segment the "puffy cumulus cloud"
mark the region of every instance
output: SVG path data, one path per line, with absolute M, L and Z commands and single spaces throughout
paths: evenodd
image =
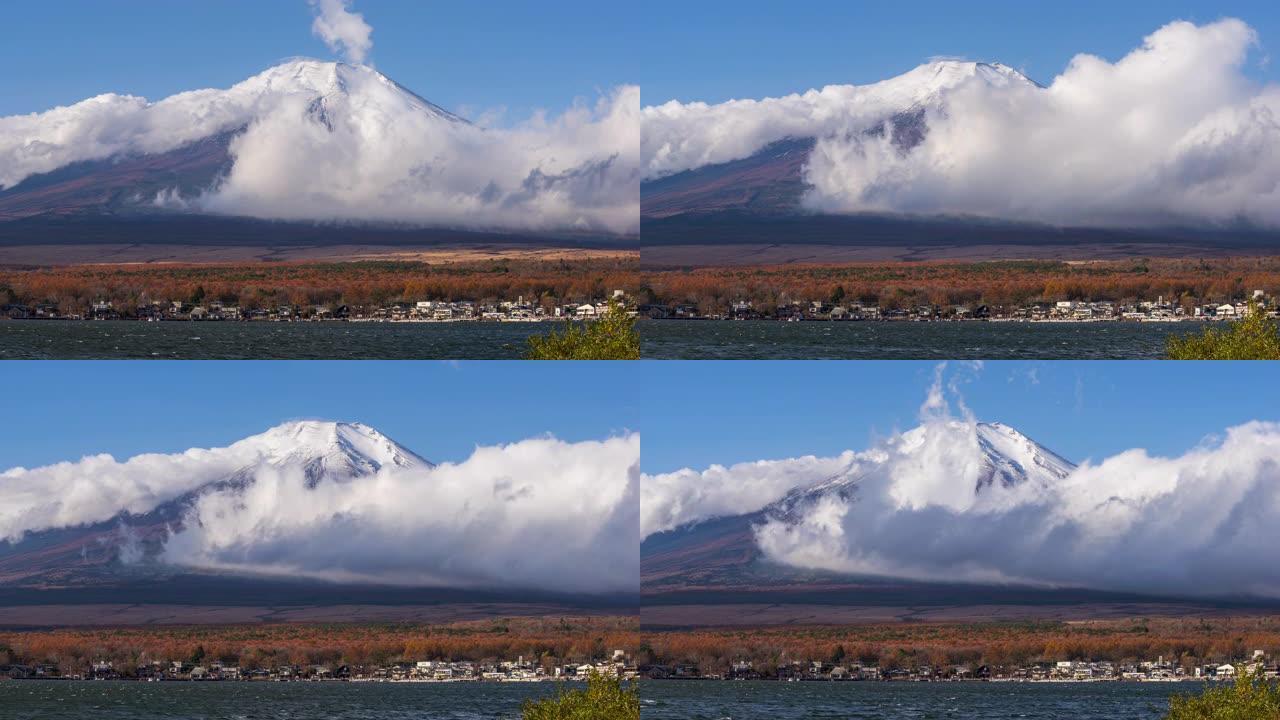
M 642 479 L 640 517 L 642 538 L 705 520 L 757 512 L 777 502 L 796 490 L 840 482 L 841 478 L 854 477 L 885 464 L 888 458 L 886 449 L 891 443 L 861 452 L 848 450 L 834 457 L 806 456 L 780 460 L 765 460 L 741 463 L 731 466 L 713 465 L 702 471 L 686 468 L 667 473 L 645 474 Z M 959 401 L 960 386 L 981 371 L 982 362 L 964 362 L 948 374 L 948 363 L 935 365 L 932 382 L 920 409 L 921 418 L 941 420 L 945 427 L 950 407 L 948 395 Z M 968 411 L 960 400 L 960 410 L 967 415 Z
M 512 127 L 484 130 L 434 106 L 369 67 L 297 59 L 273 68 L 228 89 L 187 92 L 153 103 L 137 97 L 106 95 L 38 114 L 0 118 L 0 190 L 34 175 L 51 171 L 74 162 L 171 151 L 192 142 L 223 134 L 229 135 L 230 171 L 202 194 L 182 196 L 171 190 L 159 193 L 155 203 L 175 208 L 281 220 L 382 222 L 417 225 L 545 231 L 570 229 L 629 234 L 639 229 L 639 88 L 621 85 L 590 103 L 579 103 L 555 117 L 543 113 Z
M 1231 428 L 1178 456 L 1160 457 L 1138 448 L 1077 467 L 1008 426 L 977 422 L 961 408 L 955 376 L 946 383 L 940 370 L 921 408 L 920 426 L 888 437 L 866 452 L 826 459 L 809 457 L 669 474 L 655 490 L 642 489 L 642 522 L 646 533 L 669 527 L 672 506 L 691 518 L 766 511 L 754 529 L 756 543 L 767 558 L 785 565 L 844 573 L 941 582 L 1010 583 L 1186 596 L 1280 596 L 1280 568 L 1264 549 L 1275 544 L 1280 523 L 1280 423 L 1252 422 Z M 671 499 L 721 493 L 723 487 L 743 490 L 728 502 L 706 503 L 706 513 L 690 511 Z M 679 483 L 695 485 L 705 476 L 707 489 L 665 487 Z M 647 505 L 651 493 L 666 501 Z
M 120 153 L 158 153 L 247 124 L 260 100 L 234 88 L 229 91 L 203 90 L 181 93 L 152 104 L 140 97 L 104 94 L 73 105 L 55 108 L 46 112 L 0 118 L 0 189 L 8 189 L 32 175 L 49 172 L 75 162 L 104 159 Z
M 832 458 L 809 456 L 785 460 L 742 463 L 728 467 L 713 465 L 701 472 L 686 468 L 674 472 L 643 475 L 640 497 L 640 524 L 642 537 L 712 518 L 752 513 L 780 499 L 793 489 L 817 483 L 851 472 L 859 463 L 859 456 L 851 451 Z
M 770 141 L 789 136 L 817 138 L 804 175 L 811 188 L 804 202 L 813 209 L 836 212 L 864 211 L 964 215 L 1078 225 L 1126 226 L 1182 223 L 1280 225 L 1280 87 L 1255 85 L 1242 71 L 1257 34 L 1240 20 L 1227 19 L 1210 24 L 1170 23 L 1144 39 L 1144 44 L 1116 62 L 1081 54 L 1048 87 L 1040 87 L 1006 69 L 950 62 L 932 64 L 884 83 L 863 87 L 841 86 L 765 101 L 737 101 L 714 106 L 672 103 L 644 110 L 643 160 L 648 177 L 746 155 Z M 898 113 L 919 113 L 927 128 L 922 140 L 904 137 L 913 130 L 890 120 Z
M 932 480 L 906 457 L 891 459 L 884 472 L 867 473 L 857 482 L 855 498 L 826 494 L 811 496 L 790 519 L 776 518 L 756 527 L 758 546 L 772 559 L 795 566 L 926 580 L 1009 582 L 1189 596 L 1258 595 L 1280 598 L 1280 568 L 1260 549 L 1274 544 L 1280 521 L 1280 424 L 1255 422 L 1229 429 L 1222 440 L 1175 457 L 1154 457 L 1139 448 L 1076 469 L 1057 482 L 1006 486 L 995 483 L 974 494 L 970 469 L 977 444 L 975 435 L 925 426 L 934 462 Z M 950 487 L 941 487 L 943 467 L 951 471 Z
M 404 92 L 396 86 L 373 82 L 367 90 L 374 102 L 355 96 L 326 97 L 323 105 L 327 123 L 310 121 L 313 101 L 301 96 L 254 121 L 230 146 L 235 163 L 222 185 L 196 202 L 211 211 L 290 220 L 379 220 L 542 229 L 571 228 L 622 233 L 638 230 L 638 87 L 618 88 L 592 105 L 577 106 L 554 120 L 541 117 L 513 129 L 483 129 L 412 108 L 397 108 L 391 98 L 376 98 Z
M 51 529 L 81 526 L 110 520 L 122 513 L 142 514 L 211 482 L 223 479 L 262 458 L 260 449 L 238 443 L 228 448 L 190 450 L 177 454 L 143 454 L 121 462 L 106 454 L 86 457 L 76 462 L 65 462 L 33 469 L 13 468 L 0 474 L 0 540 L 17 543 L 28 533 Z
M 642 109 L 641 155 L 646 178 L 655 178 L 712 163 L 725 162 L 749 156 L 770 143 L 787 138 L 851 136 L 879 131 L 895 115 L 936 103 L 960 87 L 973 83 L 1002 87 L 1035 84 L 1006 66 L 942 60 L 920 66 L 896 78 L 865 86 L 835 85 L 777 98 L 734 100 L 719 104 L 670 102 Z
M 777 98 L 731 100 L 720 104 L 668 102 L 661 105 L 645 107 L 642 112 L 641 154 L 645 178 L 656 178 L 705 165 L 725 162 L 749 156 L 770 143 L 789 137 L 823 136 L 871 128 L 902 106 L 924 99 L 922 95 L 889 81 L 866 87 L 835 85 Z M 903 77 L 914 77 L 920 74 L 918 70 Z
M 162 559 L 172 564 L 230 571 L 302 576 L 341 581 L 465 587 L 517 587 L 580 592 L 630 592 L 638 590 L 638 538 L 639 436 L 633 434 L 600 441 L 568 443 L 551 438 L 531 439 L 509 445 L 479 448 L 464 462 L 414 470 L 388 468 L 343 482 L 324 480 L 310 488 L 301 470 L 265 468 L 241 487 L 222 487 L 200 495 L 182 525 L 167 541 Z
M 350 12 L 350 0 L 308 0 L 316 16 L 312 25 L 312 33 L 322 39 L 332 51 L 343 54 L 349 61 L 359 64 L 364 62 L 372 47 L 372 28 L 364 19 L 362 14 Z

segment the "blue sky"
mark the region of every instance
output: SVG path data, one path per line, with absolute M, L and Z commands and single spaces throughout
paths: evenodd
M 567 440 L 600 439 L 625 430 L 640 430 L 646 472 L 865 449 L 878 437 L 914 426 L 936 364 L 930 362 L 868 361 L 553 363 L 497 362 L 94 362 L 13 362 L 6 365 L 7 388 L 0 406 L 19 430 L 0 437 L 0 468 L 37 466 L 106 451 L 121 459 L 143 452 L 176 452 L 192 447 L 221 446 L 291 419 L 313 418 L 364 421 L 431 460 L 464 460 L 475 446 L 515 441 L 548 432 Z M 1097 459 L 1137 446 L 1162 454 L 1178 454 L 1228 427 L 1254 419 L 1280 421 L 1280 369 L 1271 363 L 1080 362 L 989 362 L 979 371 L 951 363 L 945 377 L 959 379 L 962 397 L 979 419 L 1006 422 L 1072 460 Z
M 935 363 L 894 361 L 790 362 L 685 362 L 641 363 L 634 380 L 647 389 L 636 398 L 642 438 L 642 468 L 648 472 L 805 455 L 831 456 L 847 449 L 864 450 L 878 437 L 916 426 L 920 406 L 933 379 Z M 1253 419 L 1280 421 L 1280 367 L 1273 363 L 1081 362 L 989 362 L 978 372 L 956 363 L 949 366 L 944 377 L 959 379 L 962 398 L 980 420 L 1005 422 L 1071 460 L 1098 459 L 1138 446 L 1159 454 L 1181 454 L 1214 433 Z
M 288 57 L 301 55 L 337 59 L 311 32 L 312 13 L 305 0 L 219 0 L 215 2 L 174 2 L 170 0 L 52 0 L 8 2 L 0 12 L 5 33 L 0 48 L 0 66 L 7 68 L 0 98 L 0 116 L 40 111 L 107 92 L 136 94 L 155 100 L 187 89 L 230 86 Z M 371 60 L 378 69 L 436 104 L 474 116 L 484 110 L 506 107 L 508 122 L 523 119 L 539 107 L 558 114 L 579 97 L 594 100 L 598 91 L 635 81 L 636 5 L 568 0 L 540 3 L 505 0 L 494 3 L 443 3 L 408 0 L 354 0 L 353 8 L 373 27 Z
M 512 442 L 547 433 L 568 441 L 597 440 L 635 428 L 632 407 L 613 389 L 626 386 L 623 376 L 630 363 L 428 362 L 139 362 L 135 361 L 47 362 L 7 362 L 5 390 L 0 405 L 14 430 L 0 437 L 0 471 L 14 466 L 34 467 L 107 451 L 120 460 L 144 452 L 178 452 L 193 447 L 219 447 L 292 419 L 322 419 L 364 422 L 425 457 L 436 462 L 464 460 L 476 446 Z
M 1258 30 L 1262 46 L 1249 73 L 1260 80 L 1280 80 L 1280 4 L 1270 0 L 1076 0 L 1072 2 L 1028 2 L 1024 0 L 986 0 L 976 3 L 919 0 L 910 3 L 816 0 L 800 3 L 784 3 L 767 0 L 705 0 L 701 2 L 654 0 L 639 6 L 642 52 L 637 55 L 644 105 L 670 100 L 718 102 L 733 98 L 775 96 L 830 84 L 864 84 L 902 73 L 934 56 L 957 56 L 975 60 L 999 61 L 1025 71 L 1042 84 L 1051 81 L 1075 54 L 1087 52 L 1115 60 L 1141 44 L 1142 38 L 1176 18 L 1206 22 L 1233 15 Z M 1257 67 L 1268 51 L 1277 58 L 1265 67 Z

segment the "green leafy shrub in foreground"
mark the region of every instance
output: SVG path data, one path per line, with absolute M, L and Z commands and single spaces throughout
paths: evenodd
M 1208 328 L 1196 335 L 1169 337 L 1166 349 L 1169 359 L 1192 360 L 1257 360 L 1280 359 L 1280 334 L 1275 323 L 1255 304 L 1251 302 L 1247 315 L 1240 320 L 1230 321 L 1224 329 Z
M 1280 688 L 1257 675 L 1240 670 L 1233 685 L 1210 688 L 1199 696 L 1174 696 L 1170 702 L 1170 712 L 1165 720 L 1280 720 Z
M 639 335 L 634 326 L 635 321 L 621 304 L 610 299 L 607 311 L 598 319 L 584 323 L 571 323 L 561 332 L 552 332 L 545 336 L 534 336 L 529 338 L 530 350 L 526 358 L 536 360 L 623 360 L 640 359 Z
M 637 690 L 634 684 L 625 689 L 620 679 L 608 677 L 592 672 L 586 689 L 562 690 L 558 696 L 540 701 L 526 701 L 522 714 L 523 720 L 640 720 L 640 704 Z

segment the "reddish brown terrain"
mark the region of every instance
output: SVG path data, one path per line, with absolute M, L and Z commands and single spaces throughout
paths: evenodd
M 741 264 L 730 259 L 740 246 L 716 248 L 723 265 L 657 268 L 648 248 L 642 254 L 649 301 L 664 304 L 692 304 L 709 311 L 723 311 L 731 302 L 745 300 L 764 310 L 789 301 L 807 302 L 838 297 L 888 308 L 930 304 L 942 306 L 964 303 L 1002 306 L 1065 300 L 1094 301 L 1154 300 L 1161 296 L 1172 302 L 1223 302 L 1242 298 L 1258 289 L 1269 295 L 1280 293 L 1280 256 L 1157 258 L 1085 261 L 1051 260 L 879 262 L 810 262 Z M 661 248 L 654 252 L 659 258 L 669 249 Z
M 763 671 L 791 661 L 856 662 L 879 665 L 883 669 L 929 665 L 937 668 L 966 664 L 970 666 L 1007 666 L 1066 660 L 1129 662 L 1165 658 L 1189 668 L 1204 662 L 1224 662 L 1248 656 L 1257 649 L 1272 655 L 1280 653 L 1280 617 L 1273 615 L 1209 615 L 1182 614 L 1167 616 L 1114 616 L 1108 619 L 1078 620 L 1031 618 L 1015 621 L 997 619 L 979 622 L 962 619 L 886 623 L 870 619 L 836 626 L 827 622 L 768 627 L 712 627 L 695 630 L 664 631 L 651 629 L 645 620 L 644 638 L 654 663 L 695 666 L 705 674 L 726 672 L 731 661 L 747 661 Z

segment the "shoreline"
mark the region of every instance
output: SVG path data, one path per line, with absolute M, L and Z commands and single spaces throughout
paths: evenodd
M 947 319 L 891 318 L 843 320 L 760 318 L 742 319 L 706 317 L 674 317 L 654 318 L 650 317 L 641 319 L 657 322 L 727 322 L 731 323 L 754 322 L 787 324 L 792 323 L 824 324 L 895 323 L 899 324 L 964 323 L 1048 324 L 1061 325 L 1114 323 L 1119 324 L 1165 324 L 1188 323 L 1211 324 L 1232 322 L 1230 318 L 1137 319 L 1128 318 L 1082 319 L 981 318 L 951 318 Z

